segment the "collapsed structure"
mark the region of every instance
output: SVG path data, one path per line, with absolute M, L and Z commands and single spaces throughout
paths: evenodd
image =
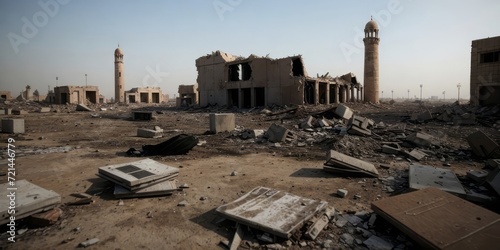
M 470 85 L 470 102 L 474 105 L 487 106 L 500 104 L 500 36 L 482 39 L 472 41 L 471 50 L 471 62 Z
M 54 87 L 55 104 L 65 104 L 67 103 L 72 104 L 78 104 L 85 103 L 87 100 L 91 103 L 98 103 L 100 95 L 98 86 L 71 86 L 64 86 Z
M 315 78 L 308 76 L 303 60 L 300 55 L 276 59 L 251 55 L 246 58 L 219 51 L 197 58 L 196 63 L 198 74 L 197 80 L 199 92 L 199 102 L 201 106 L 218 104 L 243 108 L 249 108 L 259 106 L 268 106 L 273 104 L 282 105 L 292 104 L 296 105 L 309 104 L 326 104 L 359 101 L 363 100 L 362 87 L 357 81 L 353 73 L 349 73 L 340 77 L 331 77 L 327 74 Z
M 179 97 L 176 98 L 176 106 L 178 107 L 194 105 L 198 105 L 199 103 L 199 96 L 198 87 L 195 83 L 195 85 L 179 85 L 178 89 Z

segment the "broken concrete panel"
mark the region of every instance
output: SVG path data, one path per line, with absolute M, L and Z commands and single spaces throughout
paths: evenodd
M 143 197 L 160 196 L 172 194 L 174 192 L 180 190 L 177 186 L 175 180 L 168 181 L 164 181 L 136 191 L 131 191 L 115 183 L 114 194 L 115 198 L 132 198 Z
M 394 154 L 396 155 L 400 153 L 400 149 L 399 148 L 395 148 L 388 145 L 383 145 L 382 148 L 382 152 L 388 154 Z
M 316 238 L 319 234 L 333 217 L 335 213 L 335 209 L 332 207 L 328 206 L 325 211 L 308 229 L 304 234 L 308 239 L 315 240 Z
M 393 244 L 377 236 L 373 235 L 363 242 L 364 245 L 368 247 L 368 249 L 373 250 L 390 250 L 394 247 Z
M 233 131 L 235 128 L 235 114 L 231 113 L 227 113 L 215 114 L 213 113 L 209 115 L 210 121 L 210 130 L 212 133 L 216 133 L 229 131 Z
M 414 149 L 411 151 L 406 153 L 408 157 L 409 157 L 415 160 L 420 161 L 426 157 L 427 157 L 427 154 L 426 154 L 420 150 L 416 149 Z
M 438 168 L 417 164 L 410 164 L 409 169 L 409 187 L 412 189 L 422 189 L 430 187 L 435 187 L 444 191 L 462 195 L 465 195 L 465 191 L 463 187 L 457 177 L 452 171 L 448 169 Z
M 500 159 L 488 159 L 485 164 L 487 166 L 493 168 L 500 168 Z
M 373 133 L 369 130 L 360 128 L 360 127 L 355 126 L 351 126 L 348 130 L 347 132 L 350 134 L 362 136 L 371 136 L 372 134 Z
M 348 107 L 342 104 L 339 104 L 337 108 L 335 110 L 335 114 L 344 119 L 349 120 L 353 115 L 353 114 L 352 110 Z
M 11 214 L 8 213 L 10 198 L 14 197 L 16 203 L 15 219 L 18 220 L 34 214 L 52 209 L 62 201 L 60 195 L 51 190 L 47 190 L 29 182 L 26 180 L 16 180 L 15 185 L 11 185 L 7 183 L 0 184 L 0 202 L 0 215 L 1 213 L 0 223 L 3 224 L 7 223 L 10 219 Z M 15 190 L 11 190 L 11 188 L 18 188 Z M 12 196 L 12 192 L 14 192 L 15 196 Z
M 133 111 L 132 114 L 132 119 L 135 120 L 151 120 L 153 116 L 153 112 L 151 111 Z
M 41 107 L 39 111 L 41 113 L 49 113 L 51 110 L 51 108 L 49 107 Z
M 285 141 L 286 138 L 289 131 L 289 130 L 281 126 L 277 125 L 273 123 L 269 128 L 266 133 L 267 133 L 268 140 L 271 142 L 281 142 Z
M 486 179 L 487 183 L 494 189 L 497 194 L 500 194 L 500 168 L 495 168 L 488 176 Z
M 325 171 L 341 173 L 361 173 L 376 177 L 378 176 L 378 172 L 374 165 L 370 163 L 354 158 L 333 150 L 330 150 L 329 154 L 323 168 Z
M 450 194 L 435 188 L 428 188 L 422 190 L 394 196 L 376 201 L 372 203 L 372 208 L 376 213 L 384 218 L 416 242 L 426 249 L 497 249 L 499 244 L 498 235 L 500 228 L 500 215 L 483 208 Z
M 316 122 L 316 119 L 314 117 L 310 116 L 308 116 L 308 117 L 305 121 L 300 124 L 300 128 L 302 129 L 313 128 Z
M 178 175 L 179 171 L 178 169 L 155 161 L 150 159 L 145 159 L 145 160 L 99 167 L 98 172 L 98 176 L 111 181 L 124 187 L 129 190 L 135 191 L 164 181 L 172 179 Z
M 318 119 L 317 122 L 320 127 L 328 127 L 332 126 L 330 124 L 330 122 L 329 122 L 325 119 Z
M 12 110 L 12 115 L 27 115 L 28 113 L 27 111 L 23 110 Z
M 283 238 L 288 238 L 308 220 L 322 210 L 327 206 L 327 202 L 310 199 L 301 197 L 288 193 L 264 187 L 257 187 L 236 200 L 223 205 L 217 208 L 216 211 L 223 216 L 235 221 L 240 224 L 246 225 Z
M 471 171 L 467 171 L 466 176 L 470 179 L 475 181 L 476 182 L 481 183 L 486 180 L 487 175 L 488 177 L 489 172 L 484 170 L 469 170 Z
M 500 158 L 500 148 L 498 144 L 484 133 L 481 131 L 477 131 L 467 137 L 467 140 L 474 154 L 477 156 L 485 158 Z
M 92 111 L 92 109 L 91 109 L 85 105 L 83 104 L 78 104 L 76 108 L 76 111 Z
M 426 147 L 428 147 L 435 143 L 435 138 L 432 136 L 428 134 L 420 132 L 419 132 L 408 135 L 406 138 L 406 140 L 412 143 L 417 146 Z
M 151 138 L 158 138 L 162 137 L 162 132 L 160 131 L 149 129 L 142 128 L 138 128 L 137 131 L 137 135 L 138 137 Z
M 1 120 L 1 128 L 3 133 L 11 133 L 15 134 L 20 133 L 25 133 L 25 123 L 24 119 L 13 119 L 5 118 Z

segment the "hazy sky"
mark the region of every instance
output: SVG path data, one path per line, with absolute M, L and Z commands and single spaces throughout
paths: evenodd
M 15 97 L 28 84 L 43 94 L 56 85 L 56 75 L 59 79 L 58 85 L 85 85 L 85 74 L 88 74 L 88 85 L 97 85 L 107 98 L 114 96 L 114 51 L 119 43 L 124 52 L 125 89 L 142 86 L 159 86 L 173 98 L 179 84 L 195 84 L 197 75 L 195 59 L 217 50 L 246 57 L 252 54 L 277 58 L 301 54 L 310 77 L 328 72 L 334 76 L 352 72 L 363 82 L 364 48 L 362 42 L 363 30 L 372 15 L 379 25 L 380 90 L 389 98 L 392 89 L 395 97 L 403 97 L 419 95 L 419 85 L 423 84 L 423 98 L 433 95 L 441 97 L 444 90 L 447 98 L 457 98 L 457 83 L 462 83 L 461 97 L 469 98 L 470 68 L 470 48 L 472 40 L 500 35 L 500 0 L 459 1 L 446 0 L 438 1 L 423 0 L 347 1 L 318 0 L 314 1 L 282 0 L 186 0 L 180 1 L 66 0 L 11 1 L 0 0 L 0 90 L 10 90 Z

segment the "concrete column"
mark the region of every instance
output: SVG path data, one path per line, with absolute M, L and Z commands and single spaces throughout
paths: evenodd
M 351 98 L 350 93 L 351 93 L 351 89 L 349 85 L 346 85 L 345 87 L 346 97 L 345 102 L 347 102 L 345 103 L 350 102 Z
M 354 86 L 350 86 L 351 90 L 351 100 L 349 101 L 353 102 L 357 101 L 355 99 L 355 87 Z
M 337 84 L 335 84 L 334 89 L 334 103 L 337 104 L 339 103 L 339 85 Z
M 325 102 L 325 104 L 328 104 L 326 105 L 330 104 L 330 85 L 328 82 L 326 85 Z
M 365 98 L 364 93 L 364 87 L 363 86 L 359 88 L 361 88 L 360 92 L 361 94 L 361 102 L 364 102 Z
M 317 81 L 315 81 L 314 85 L 315 105 L 318 105 L 319 103 L 319 82 Z
M 345 104 L 346 100 L 346 88 L 345 86 L 341 86 L 340 91 L 340 102 L 342 103 L 344 102 Z
M 359 86 L 356 90 L 356 102 L 359 102 L 360 100 L 360 90 Z

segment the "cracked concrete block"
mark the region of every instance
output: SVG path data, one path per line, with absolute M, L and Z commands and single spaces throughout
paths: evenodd
M 338 189 L 336 193 L 339 197 L 343 198 L 347 196 L 348 192 L 348 190 L 344 189 Z
M 472 171 L 467 171 L 466 176 L 470 179 L 474 180 L 474 181 L 479 183 L 483 182 L 486 178 L 488 176 L 489 172 L 484 170 L 470 170 Z
M 162 137 L 162 131 L 155 130 L 142 128 L 138 128 L 137 131 L 137 135 L 138 137 L 151 138 L 158 138 Z
M 420 132 L 419 132 L 408 135 L 406 138 L 406 140 L 418 146 L 427 147 L 428 147 L 435 143 L 435 138 L 432 136 L 428 134 Z
M 467 140 L 473 152 L 476 156 L 487 158 L 500 158 L 500 148 L 498 144 L 484 133 L 481 131 L 477 131 L 467 137 Z
M 267 131 L 268 140 L 271 142 L 281 142 L 285 141 L 286 138 L 289 131 L 289 130 L 283 127 L 277 125 L 273 123 L 269 128 Z
M 210 132 L 215 133 L 230 131 L 233 131 L 235 128 L 235 114 L 233 113 L 223 113 L 217 114 L 213 113 L 209 115 L 210 121 Z
M 388 145 L 383 145 L 382 147 L 382 151 L 383 153 L 392 154 L 398 154 L 400 153 L 400 149 L 392 147 Z
M 311 116 L 309 116 L 305 121 L 300 124 L 300 128 L 305 129 L 309 128 L 313 128 L 315 123 L 315 118 Z
M 25 124 L 24 119 L 15 119 L 5 118 L 7 119 L 2 119 L 1 124 L 2 132 L 5 133 L 11 133 L 15 134 L 20 133 L 25 133 Z
M 342 104 L 339 104 L 337 108 L 335 110 L 335 114 L 336 114 L 344 119 L 348 120 L 349 119 L 353 116 L 353 114 L 352 110 L 348 107 Z
M 49 113 L 51 110 L 51 108 L 49 107 L 41 107 L 39 112 L 42 113 Z
M 76 108 L 76 111 L 92 111 L 92 109 L 91 109 L 85 105 L 83 104 L 78 104 Z
M 416 149 L 413 149 L 413 150 L 407 153 L 407 155 L 411 158 L 415 159 L 415 160 L 419 161 L 426 157 L 428 155 L 426 154 L 420 150 Z

